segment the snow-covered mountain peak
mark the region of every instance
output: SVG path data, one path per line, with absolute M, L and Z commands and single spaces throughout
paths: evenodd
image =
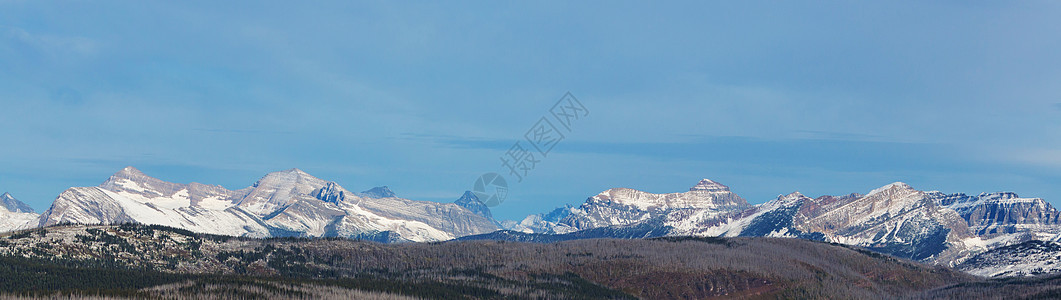
M 99 185 L 100 188 L 114 192 L 127 192 L 142 195 L 149 198 L 161 196 L 170 196 L 184 188 L 184 185 L 162 181 L 162 180 L 149 176 L 132 166 L 128 166 L 109 177 L 106 181 Z
M 808 197 L 797 191 L 796 191 L 786 195 L 779 195 L 777 199 L 780 201 L 791 201 L 803 199 Z
M 315 177 L 299 169 L 290 169 L 271 173 L 266 175 L 254 184 L 255 188 L 265 185 L 268 186 L 291 185 L 310 186 L 320 187 L 328 183 L 326 181 Z
M 299 196 L 319 195 L 320 191 L 331 182 L 320 179 L 298 169 L 290 169 L 268 174 L 254 184 L 253 188 L 247 196 L 240 201 L 239 206 L 248 211 L 260 215 L 269 215 L 285 208 L 295 202 Z M 334 190 L 342 190 L 337 184 Z
M 906 192 L 917 191 L 909 185 L 905 183 L 901 182 L 895 182 L 890 184 L 889 184 L 873 190 L 867 194 L 866 193 L 866 197 L 874 196 L 878 194 L 887 193 L 892 194 Z
M 132 166 L 127 166 L 118 172 L 117 174 L 139 175 L 145 175 L 143 172 L 136 168 Z
M 689 191 L 673 193 L 657 194 L 626 188 L 612 188 L 591 197 L 576 209 L 569 209 L 566 216 L 558 222 L 554 232 L 570 232 L 576 229 L 585 229 L 612 226 L 625 226 L 648 220 L 666 221 L 659 218 L 680 210 L 684 214 L 696 214 L 695 218 L 687 224 L 676 224 L 667 226 L 690 228 L 717 221 L 721 214 L 738 212 L 750 206 L 747 201 L 731 191 L 725 186 L 713 181 L 705 179 Z
M 680 209 L 691 208 L 714 209 L 729 209 L 748 206 L 747 201 L 732 192 L 726 187 L 720 184 L 713 183 L 717 186 L 705 185 L 705 189 L 693 189 L 688 192 L 676 193 L 656 194 L 628 188 L 614 188 L 604 191 L 589 199 L 587 203 L 607 205 L 611 203 L 635 207 L 641 210 L 662 209 Z
M 296 236 L 338 236 L 381 241 L 439 241 L 465 235 L 486 233 L 498 229 L 492 220 L 473 213 L 454 204 L 411 200 L 396 198 L 369 199 L 348 191 L 334 182 L 322 180 L 296 168 L 268 174 L 251 187 L 234 191 L 215 185 L 168 183 L 149 177 L 131 167 L 117 173 L 100 187 L 75 187 L 64 191 L 43 215 L 32 214 L 18 223 L 5 222 L 16 218 L 0 216 L 0 231 L 29 224 L 27 228 L 65 223 L 96 224 L 137 223 L 165 225 L 205 233 L 255 237 Z
M 698 191 L 721 192 L 726 192 L 731 191 L 729 187 L 709 179 L 705 179 L 707 178 L 701 180 L 694 186 L 689 189 L 689 191 Z
M 346 200 L 346 191 L 340 186 L 334 182 L 328 182 L 322 187 L 316 190 L 313 194 L 314 197 L 320 200 L 327 202 L 338 204 Z
M 288 169 L 269 173 L 263 178 L 274 177 L 288 177 L 293 178 L 304 177 L 317 178 L 300 169 L 296 168 L 291 168 L 293 169 Z
M 145 182 L 158 180 L 147 175 L 141 171 L 131 166 L 127 166 L 114 174 L 107 179 L 101 186 L 115 183 L 121 180 L 127 180 L 137 182 Z
M 0 208 L 4 209 L 10 212 L 19 213 L 34 213 L 33 209 L 24 203 L 18 200 L 8 193 L 6 192 L 0 195 Z

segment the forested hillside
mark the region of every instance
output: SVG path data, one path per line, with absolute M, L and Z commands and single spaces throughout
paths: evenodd
M 204 277 L 217 276 L 243 289 L 298 290 L 299 284 L 336 286 L 352 290 L 434 298 L 463 294 L 476 298 L 632 298 L 663 299 L 747 296 L 762 297 L 812 297 L 891 298 L 976 279 L 956 271 L 897 259 L 853 247 L 794 239 L 754 238 L 694 238 L 672 237 L 640 240 L 590 239 L 543 244 L 496 241 L 456 241 L 436 243 L 385 244 L 345 239 L 251 239 L 199 234 L 160 226 L 124 225 L 116 226 L 59 226 L 19 232 L 0 237 L 0 252 L 8 262 L 3 274 L 9 292 L 71 291 L 133 295 L 185 283 L 185 291 L 202 285 Z M 51 268 L 55 271 L 42 272 L 39 268 Z M 87 276 L 96 273 L 108 276 Z

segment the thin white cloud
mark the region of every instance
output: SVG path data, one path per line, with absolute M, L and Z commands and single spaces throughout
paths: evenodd
M 1000 161 L 1007 161 L 1020 164 L 1041 167 L 1051 167 L 1049 168 L 1061 167 L 1061 149 L 1012 149 L 1005 151 L 1000 151 L 993 154 Z
M 12 27 L 0 26 L 0 30 L 6 39 L 19 43 L 44 51 L 56 54 L 74 54 L 89 55 L 96 54 L 99 49 L 99 43 L 92 39 L 79 36 L 67 36 L 32 33 L 24 29 L 17 27 Z

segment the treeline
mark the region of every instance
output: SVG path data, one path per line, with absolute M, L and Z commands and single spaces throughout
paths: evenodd
M 62 260 L 48 260 L 22 257 L 0 256 L 0 297 L 31 297 L 71 295 L 76 296 L 101 296 L 143 298 L 155 298 L 159 296 L 189 295 L 193 298 L 200 296 L 232 296 L 243 299 L 268 298 L 320 298 L 321 287 L 330 293 L 362 295 L 364 291 L 375 297 L 394 298 L 403 295 L 432 299 L 454 299 L 463 298 L 486 299 L 501 298 L 500 292 L 475 286 L 426 281 L 389 279 L 376 276 L 359 276 L 346 278 L 324 279 L 203 274 L 190 274 L 170 273 L 139 269 L 133 269 L 94 263 Z M 583 281 L 571 294 L 573 298 L 594 298 L 600 287 Z M 605 294 L 623 294 L 605 290 Z M 549 281 L 554 285 L 563 281 Z M 568 280 L 582 280 L 575 277 Z
M 118 296 L 138 296 L 138 289 L 189 279 L 191 275 L 158 272 L 123 268 L 118 266 L 107 266 L 102 262 L 87 262 L 67 260 L 50 260 L 20 257 L 0 256 L 0 290 L 10 294 L 35 295 L 58 293 L 63 294 L 89 292 L 94 294 Z

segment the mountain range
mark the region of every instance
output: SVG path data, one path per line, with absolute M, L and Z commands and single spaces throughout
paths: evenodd
M 1056 209 L 1041 198 L 1022 198 L 1012 192 L 984 193 L 974 196 L 917 190 L 902 182 L 892 183 L 864 194 L 855 193 L 839 196 L 824 196 L 813 198 L 794 192 L 762 204 L 750 205 L 726 186 L 705 178 L 684 193 L 655 194 L 624 188 L 610 189 L 588 199 L 578 207 L 562 207 L 548 213 L 532 215 L 520 221 L 501 222 L 508 231 L 467 237 L 461 239 L 502 239 L 524 241 L 567 239 L 575 232 L 580 238 L 622 236 L 661 236 L 782 237 L 808 239 L 857 246 L 898 257 L 955 267 L 975 256 L 997 248 L 1029 242 L 1055 242 L 1061 229 Z M 598 235 L 587 234 L 587 230 L 601 229 L 610 228 Z M 1015 270 L 1005 274 L 1031 274 L 1036 272 Z
M 456 204 L 409 200 L 396 197 L 387 187 L 380 187 L 354 194 L 335 183 L 316 178 L 296 168 L 268 174 L 249 187 L 232 191 L 216 185 L 170 183 L 151 177 L 132 167 L 126 167 L 96 187 L 73 187 L 61 193 L 48 210 L 22 224 L 11 222 L 9 229 L 40 227 L 67 223 L 92 224 L 140 223 L 170 226 L 203 233 L 235 236 L 262 237 L 304 236 L 311 237 L 341 237 L 388 242 L 408 241 L 421 242 L 449 240 L 460 236 L 490 232 L 498 230 L 492 219 L 474 213 Z M 25 220 L 29 213 L 17 213 Z
M 0 231 L 48 226 L 67 223 L 90 224 L 142 223 L 169 226 L 203 233 L 251 237 L 342 237 L 385 242 L 430 242 L 456 239 L 549 242 L 593 238 L 637 238 L 673 236 L 797 238 L 856 246 L 902 258 L 959 268 L 978 275 L 995 276 L 1030 275 L 1060 271 L 1003 257 L 1022 257 L 1061 260 L 1061 244 L 1056 244 L 1061 230 L 1061 213 L 1041 198 L 1022 198 L 1011 192 L 983 193 L 975 196 L 918 190 L 900 181 L 863 193 L 811 198 L 796 191 L 754 206 L 722 184 L 705 178 L 684 192 L 657 194 L 626 188 L 613 188 L 590 197 L 577 207 L 570 205 L 515 221 L 495 221 L 488 207 L 468 191 L 451 204 L 403 199 L 384 186 L 357 193 L 348 191 L 336 183 L 316 178 L 296 168 L 268 174 L 246 189 L 230 190 L 215 185 L 170 183 L 149 176 L 129 166 L 95 187 L 75 187 L 62 192 L 47 211 L 39 214 L 6 193 L 1 198 Z

